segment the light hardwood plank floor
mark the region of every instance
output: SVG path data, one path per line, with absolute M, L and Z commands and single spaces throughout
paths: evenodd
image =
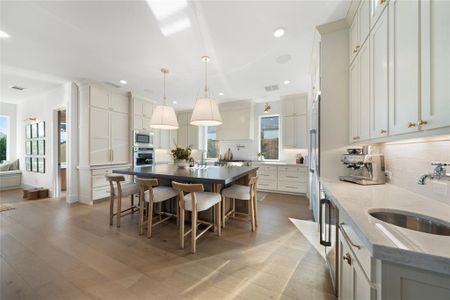
M 212 231 L 198 240 L 197 255 L 190 254 L 188 240 L 186 250 L 179 249 L 177 227 L 175 221 L 155 228 L 152 240 L 138 234 L 138 213 L 124 217 L 121 229 L 108 226 L 108 201 L 103 201 L 90 206 L 79 204 L 67 205 L 64 199 L 49 199 L 33 201 L 11 201 L 17 209 L 0 213 L 0 299 L 334 299 L 331 283 L 326 265 L 320 256 L 287 218 L 311 219 L 307 198 L 285 195 L 269 194 L 263 201 L 259 202 L 260 214 L 260 224 L 256 232 L 252 233 L 248 223 L 233 220 L 229 220 L 219 239 Z M 19 189 L 14 197 L 14 192 L 7 192 L 8 198 L 21 197 Z

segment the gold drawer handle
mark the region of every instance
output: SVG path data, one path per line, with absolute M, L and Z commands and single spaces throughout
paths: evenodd
M 353 136 L 353 140 L 359 140 L 361 138 L 359 136 L 355 136 L 354 138 Z
M 416 127 L 417 124 L 412 122 L 408 122 L 408 123 L 407 127 L 410 128 Z
M 387 130 L 382 129 L 381 128 L 380 133 L 383 134 L 387 133 Z
M 386 1 L 387 0 L 379 0 L 379 4 L 384 4 Z
M 425 120 L 421 119 L 420 121 L 419 119 L 418 125 L 422 125 L 420 126 L 425 125 L 429 123 Z
M 354 247 L 358 249 L 361 249 L 361 246 L 356 244 L 352 242 L 350 238 L 344 229 L 343 225 L 345 225 L 345 223 L 340 223 L 340 227 L 345 239 Z
M 346 253 L 343 257 L 344 261 L 347 261 L 348 265 L 351 265 L 352 261 L 351 257 L 349 253 Z

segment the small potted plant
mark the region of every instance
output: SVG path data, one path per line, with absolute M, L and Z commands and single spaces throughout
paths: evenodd
M 180 168 L 186 168 L 188 165 L 188 161 L 189 161 L 192 150 L 192 145 L 187 146 L 189 147 L 183 148 L 178 145 L 176 145 L 175 149 L 172 149 L 171 151 L 174 161 L 175 164 Z
M 259 161 L 263 161 L 264 159 L 264 155 L 260 152 L 258 152 L 257 155 Z

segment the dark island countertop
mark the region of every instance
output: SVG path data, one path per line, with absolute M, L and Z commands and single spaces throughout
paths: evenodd
M 183 182 L 189 182 L 206 183 L 227 185 L 257 170 L 258 166 L 214 166 L 187 168 L 179 168 L 173 164 L 161 164 L 159 165 L 155 165 L 144 167 L 139 167 L 124 169 L 119 169 L 113 170 L 113 173 L 119 174 L 130 175 L 147 178 L 155 178 L 166 179 Z

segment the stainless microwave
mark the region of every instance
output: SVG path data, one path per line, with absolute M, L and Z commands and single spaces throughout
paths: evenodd
M 153 144 L 153 133 L 145 132 L 134 131 L 134 136 L 133 143 L 135 147 L 144 146 L 151 147 Z

